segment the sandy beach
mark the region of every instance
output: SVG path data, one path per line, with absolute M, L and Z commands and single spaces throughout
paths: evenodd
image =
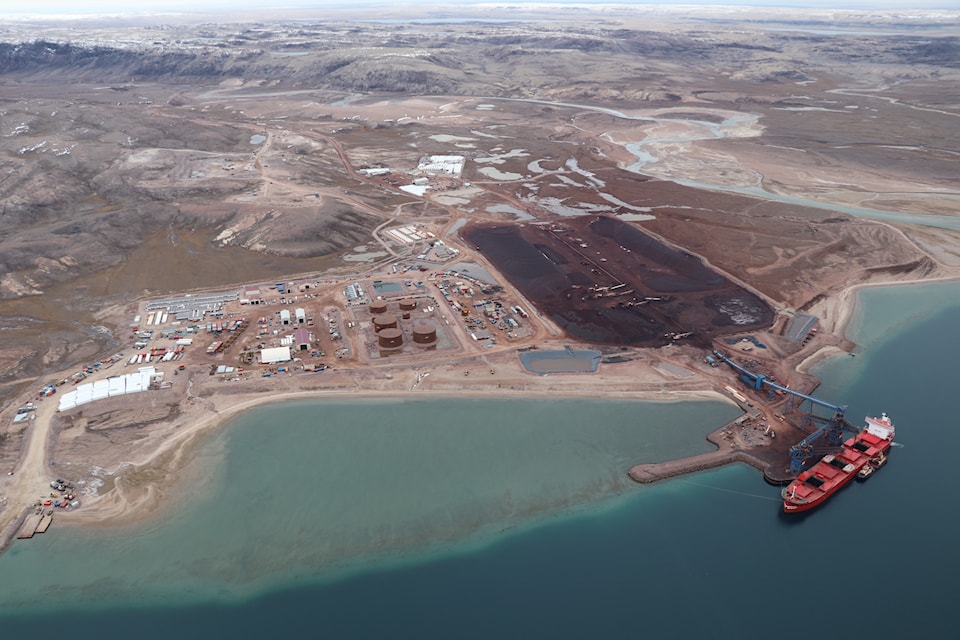
M 82 508 L 62 515 L 59 522 L 99 526 L 132 523 L 152 516 L 163 503 L 183 490 L 175 479 L 198 436 L 221 426 L 240 413 L 265 404 L 322 399 L 482 397 L 544 398 L 553 396 L 594 398 L 604 397 L 659 401 L 710 399 L 730 402 L 728 398 L 716 392 L 705 379 L 693 384 L 685 379 L 670 379 L 653 367 L 660 362 L 657 357 L 624 364 L 592 376 L 563 375 L 537 376 L 522 371 L 515 355 L 493 355 L 484 358 L 494 365 L 464 365 L 460 363 L 435 366 L 418 385 L 414 371 L 373 372 L 360 369 L 325 373 L 322 379 L 304 374 L 270 382 L 269 388 L 258 380 L 227 386 L 195 376 L 176 399 L 168 395 L 151 400 L 168 403 L 175 399 L 180 409 L 176 418 L 151 423 L 148 443 L 116 447 L 110 452 L 100 452 L 91 462 L 105 469 L 105 476 L 113 478 L 112 487 L 97 496 L 82 496 Z M 58 415 L 54 398 L 40 404 L 31 428 L 27 449 L 12 477 L 4 476 L 2 490 L 9 506 L 0 513 L 5 527 L 20 516 L 21 510 L 43 496 L 43 489 L 49 482 L 52 450 L 58 434 L 70 433 L 69 416 Z M 143 402 L 141 397 L 124 397 L 85 407 L 84 413 L 89 420 L 95 412 L 121 412 Z M 61 448 L 53 456 L 59 459 L 67 455 Z M 65 449 L 69 441 L 61 437 Z M 464 371 L 476 372 L 466 377 Z

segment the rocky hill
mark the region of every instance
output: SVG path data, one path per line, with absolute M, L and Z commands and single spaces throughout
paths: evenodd
M 242 28 L 205 26 L 199 29 L 141 33 L 138 38 L 77 38 L 67 41 L 47 37 L 29 41 L 0 41 L 0 73 L 33 80 L 60 77 L 75 82 L 155 82 L 203 84 L 231 78 L 254 79 L 289 87 L 308 87 L 351 92 L 384 92 L 532 97 L 548 90 L 554 98 L 563 95 L 558 86 L 637 84 L 638 80 L 657 99 L 672 91 L 654 69 L 665 63 L 725 73 L 755 81 L 792 82 L 805 78 L 805 69 L 864 62 L 956 68 L 960 65 L 960 38 L 953 36 L 903 35 L 839 38 L 833 35 L 785 31 L 694 30 L 663 32 L 599 25 L 474 24 L 469 26 L 425 25 L 294 24 Z
M 835 106 L 836 90 L 873 99 L 883 89 L 883 105 L 909 101 L 910 116 L 951 118 L 960 108 L 956 92 L 960 43 L 953 30 L 912 17 L 885 34 L 889 22 L 870 24 L 868 33 L 819 33 L 839 23 L 764 22 L 755 17 L 643 19 L 584 14 L 573 20 L 410 23 L 261 20 L 245 24 L 189 23 L 4 23 L 0 33 L 0 323 L 20 329 L 0 333 L 1 370 L 29 374 L 95 353 L 106 344 L 93 311 L 106 300 L 119 303 L 148 291 L 176 291 L 337 267 L 356 270 L 354 259 L 391 259 L 372 235 L 375 227 L 395 218 L 448 220 L 465 212 L 398 192 L 397 184 L 366 181 L 356 170 L 365 166 L 395 168 L 400 181 L 424 153 L 476 153 L 480 140 L 502 139 L 519 153 L 537 147 L 546 167 L 571 150 L 588 153 L 611 170 L 632 160 L 608 144 L 614 138 L 642 140 L 634 120 L 597 115 L 575 119 L 556 106 L 530 105 L 529 113 L 495 122 L 478 106 L 448 114 L 445 106 L 496 97 L 595 105 L 625 111 L 707 104 L 758 113 L 770 133 L 764 140 L 810 163 L 796 175 L 816 175 L 819 166 L 882 166 L 876 181 L 889 185 L 892 168 L 905 180 L 896 192 L 914 193 L 916 176 L 952 176 L 955 146 L 943 141 L 938 123 L 925 123 L 922 159 L 897 137 L 904 121 L 878 128 L 873 111 L 843 111 Z M 827 133 L 815 118 L 818 112 L 866 114 Z M 723 149 L 708 149 L 709 164 L 723 169 Z M 491 163 L 469 180 L 500 175 Z M 928 198 L 924 205 L 950 207 L 953 201 Z M 498 197 L 515 200 L 520 190 L 504 188 Z M 429 126 L 409 114 L 430 113 Z M 531 171 L 525 160 L 515 171 Z

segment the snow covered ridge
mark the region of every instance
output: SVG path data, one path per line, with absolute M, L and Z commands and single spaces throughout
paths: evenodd
M 83 35 L 72 33 L 59 36 L 55 33 L 45 34 L 46 40 L 32 40 L 30 34 L 0 34 L 0 60 L 7 69 L 12 64 L 22 64 L 26 62 L 39 63 L 91 61 L 95 58 L 112 55 L 174 52 L 189 53 L 201 52 L 222 55 L 238 55 L 252 52 L 241 47 L 233 46 L 219 46 L 220 40 L 206 40 L 199 38 L 173 39 L 151 39 L 150 32 L 138 32 L 122 38 L 116 33 L 98 35 L 96 32 Z
M 18 155 L 22 155 L 30 152 L 37 151 L 47 145 L 47 141 L 42 141 L 30 147 L 23 147 L 17 151 Z
M 47 147 L 48 141 L 44 140 L 31 146 L 24 146 L 17 151 L 17 155 L 24 155 L 28 153 L 36 152 L 45 153 L 48 149 L 56 156 L 68 156 L 77 145 L 71 145 L 65 148 L 53 147 Z

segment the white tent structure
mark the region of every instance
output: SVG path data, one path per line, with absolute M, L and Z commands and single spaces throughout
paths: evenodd
M 59 399 L 58 407 L 60 411 L 65 411 L 90 402 L 116 396 L 140 392 L 149 389 L 151 381 L 155 376 L 163 376 L 152 367 L 141 367 L 138 372 L 112 377 L 94 382 L 79 385 L 73 390 L 62 394 Z
M 260 359 L 262 364 L 273 364 L 290 361 L 292 359 L 290 347 L 288 346 L 282 346 L 280 347 L 262 349 Z

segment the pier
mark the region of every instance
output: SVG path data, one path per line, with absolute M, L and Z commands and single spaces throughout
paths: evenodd
M 631 468 L 628 473 L 632 480 L 642 483 L 651 483 L 677 476 L 709 469 L 725 465 L 734 462 L 742 462 L 764 471 L 769 464 L 748 453 L 738 450 L 720 450 L 668 462 L 637 465 Z
M 41 519 L 36 529 L 35 533 L 45 533 L 49 527 L 52 522 L 53 516 L 52 514 L 45 514 Z
M 28 539 L 33 537 L 41 521 L 42 517 L 37 514 L 27 516 L 17 536 L 18 539 Z
M 44 515 L 44 514 L 35 513 L 27 516 L 24 520 L 17 535 L 17 539 L 27 539 L 31 538 L 36 534 L 46 533 L 52 521 L 53 515 L 49 513 Z
M 651 483 L 682 475 L 698 472 L 736 462 L 745 463 L 763 472 L 764 480 L 773 485 L 787 484 L 794 476 L 789 473 L 789 443 L 795 442 L 804 436 L 803 432 L 779 417 L 768 424 L 765 420 L 765 413 L 776 415 L 770 408 L 763 413 L 761 409 L 741 405 L 744 414 L 709 434 L 706 439 L 719 448 L 715 451 L 666 462 L 634 465 L 628 472 L 629 477 L 638 483 Z

